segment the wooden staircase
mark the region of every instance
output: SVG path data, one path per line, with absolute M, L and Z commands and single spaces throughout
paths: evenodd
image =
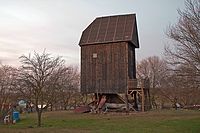
M 140 110 L 139 107 L 139 102 L 141 105 L 141 111 L 143 112 L 149 110 L 151 106 L 150 105 L 150 96 L 149 89 L 150 87 L 149 80 L 142 80 L 132 79 L 128 81 L 128 90 L 127 94 L 131 96 L 134 100 L 135 104 L 135 109 L 136 107 L 139 111 Z

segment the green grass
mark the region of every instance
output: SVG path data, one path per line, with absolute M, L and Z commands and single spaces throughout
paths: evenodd
M 142 113 L 135 113 L 127 115 L 122 113 L 118 113 L 110 114 L 112 113 L 104 114 L 76 114 L 72 112 L 64 112 L 66 111 L 58 112 L 45 112 L 43 115 L 42 127 L 38 128 L 37 126 L 36 113 L 30 114 L 25 114 L 20 116 L 21 120 L 14 125 L 0 125 L 0 133 L 46 133 L 44 132 L 51 133 L 200 133 L 200 111 L 187 111 L 177 110 L 179 111 L 171 110 L 166 110 L 164 111 L 153 111 Z

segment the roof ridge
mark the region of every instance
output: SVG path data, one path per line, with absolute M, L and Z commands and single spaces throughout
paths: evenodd
M 130 13 L 128 14 L 113 15 L 108 16 L 110 15 L 108 15 L 96 17 L 96 19 L 102 18 L 113 17 L 123 16 L 127 16 L 136 15 L 135 13 Z

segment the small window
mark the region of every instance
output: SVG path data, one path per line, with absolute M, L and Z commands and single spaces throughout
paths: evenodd
M 97 53 L 93 53 L 93 58 L 97 58 Z

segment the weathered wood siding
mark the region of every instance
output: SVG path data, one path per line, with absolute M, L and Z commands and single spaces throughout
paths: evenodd
M 86 45 L 81 47 L 81 92 L 84 93 L 125 93 L 127 88 L 128 74 L 128 62 L 128 56 L 130 56 L 128 51 L 129 47 L 127 42 L 120 42 L 116 43 L 112 43 L 92 45 Z M 134 78 L 134 74 L 131 74 L 133 77 Z M 134 66 L 135 65 L 131 65 L 130 67 Z M 130 71 L 133 73 L 135 72 Z

